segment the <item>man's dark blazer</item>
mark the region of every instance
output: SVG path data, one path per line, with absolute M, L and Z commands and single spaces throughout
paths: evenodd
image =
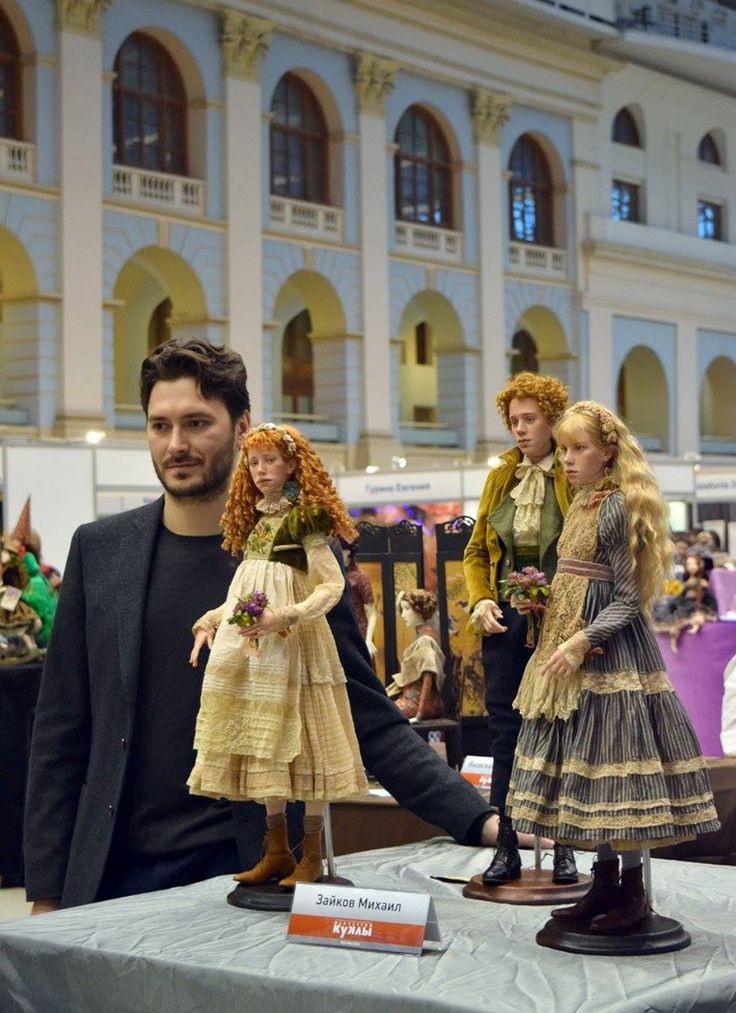
M 81 526 L 73 537 L 40 690 L 33 735 L 26 808 L 25 839 L 26 886 L 29 899 L 60 897 L 63 907 L 94 902 L 107 860 L 126 771 L 128 744 L 132 741 L 143 622 L 148 576 L 163 510 L 163 497 L 151 505 Z M 347 592 L 328 616 L 346 674 L 354 722 L 366 768 L 404 805 L 464 843 L 478 831 L 480 819 L 490 811 L 475 789 L 447 766 L 420 738 L 386 696 L 369 663 L 366 649 L 356 624 Z M 235 805 L 235 831 L 239 843 L 257 833 L 249 816 L 255 807 Z M 240 853 L 251 852 L 255 841 L 247 840 Z

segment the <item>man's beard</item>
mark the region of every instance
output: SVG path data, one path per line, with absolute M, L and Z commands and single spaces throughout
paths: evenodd
M 153 461 L 154 469 L 159 480 L 166 491 L 172 498 L 209 501 L 220 495 L 228 486 L 234 463 L 235 451 L 232 443 L 227 443 L 215 456 L 196 484 L 179 485 L 171 484 L 167 478 L 168 465 L 162 469 Z

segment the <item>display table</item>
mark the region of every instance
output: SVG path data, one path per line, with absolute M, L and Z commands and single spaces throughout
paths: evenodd
M 430 879 L 431 874 L 471 876 L 488 865 L 491 850 L 462 848 L 444 839 L 341 858 L 337 869 L 358 885 L 432 892 L 446 949 L 419 957 L 288 943 L 284 935 L 288 916 L 229 908 L 224 899 L 231 883 L 224 877 L 187 887 L 0 924 L 0 1010 L 30 1013 L 202 1013 L 228 1013 L 247 1009 L 267 1013 L 348 1010 L 353 1013 L 375 1013 L 376 1009 L 499 1011 L 553 1010 L 557 1013 L 640 1013 L 643 1009 L 723 1012 L 736 1004 L 736 868 L 653 861 L 654 902 L 660 914 L 677 915 L 694 938 L 692 947 L 670 955 L 629 958 L 583 957 L 540 948 L 534 937 L 548 917 L 548 909 L 479 903 L 461 898 L 459 886 Z M 590 855 L 584 855 L 579 864 L 589 870 Z
M 724 682 L 723 675 L 727 663 L 736 653 L 736 622 L 719 622 L 705 623 L 697 634 L 682 633 L 679 639 L 677 652 L 673 652 L 668 634 L 657 633 L 657 640 L 665 661 L 667 672 L 689 715 L 699 740 L 703 754 L 709 756 L 723 756 L 720 738 Z

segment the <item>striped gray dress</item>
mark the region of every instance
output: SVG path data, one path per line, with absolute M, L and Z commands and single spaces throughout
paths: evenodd
M 705 766 L 693 728 L 665 672 L 663 659 L 649 624 L 641 610 L 637 577 L 628 548 L 628 517 L 622 492 L 603 493 L 578 492 L 568 513 L 558 547 L 559 556 L 586 573 L 556 572 L 536 649 L 527 666 L 515 704 L 524 718 L 518 741 L 507 804 L 515 829 L 551 837 L 556 841 L 587 850 L 607 841 L 619 850 L 652 847 L 685 840 L 720 828 Z M 578 671 L 561 681 L 540 675 L 541 667 L 559 645 L 581 630 L 591 645 Z

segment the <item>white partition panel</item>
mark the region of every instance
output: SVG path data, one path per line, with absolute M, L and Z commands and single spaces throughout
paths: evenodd
M 5 526 L 8 531 L 13 529 L 29 493 L 31 497 L 31 513 L 32 527 L 41 535 L 44 560 L 63 571 L 72 535 L 78 525 L 95 519 L 94 465 L 92 448 L 45 445 L 37 446 L 10 446 L 3 447 L 4 508 Z

